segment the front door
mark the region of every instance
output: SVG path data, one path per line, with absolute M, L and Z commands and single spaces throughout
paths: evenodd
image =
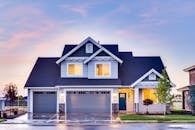
M 126 93 L 119 93 L 119 110 L 126 110 Z

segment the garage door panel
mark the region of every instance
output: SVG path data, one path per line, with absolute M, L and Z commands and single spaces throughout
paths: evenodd
M 110 111 L 110 93 L 108 92 L 97 92 L 99 93 L 93 92 L 84 92 L 82 93 L 76 92 L 74 93 L 67 93 L 67 112 L 70 113 L 109 113 Z
M 57 95 L 56 92 L 34 92 L 33 95 L 33 112 L 36 113 L 56 113 L 56 109 L 57 101 L 56 103 L 57 99 Z

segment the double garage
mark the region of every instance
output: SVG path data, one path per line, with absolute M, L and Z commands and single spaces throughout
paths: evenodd
M 111 112 L 111 92 L 109 91 L 66 91 L 66 102 L 65 104 L 66 108 L 65 113 L 66 111 L 67 115 L 72 115 L 76 114 L 80 115 L 85 114 L 109 114 L 110 116 Z M 57 92 L 55 91 L 49 91 L 47 92 L 33 92 L 33 113 L 56 113 L 57 111 Z

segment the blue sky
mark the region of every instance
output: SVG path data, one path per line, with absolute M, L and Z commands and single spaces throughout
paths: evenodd
M 62 1 L 64 0 L 57 1 L 49 0 L 45 1 L 41 0 L 0 0 L 0 84 L 1 88 L 6 84 L 10 82 L 15 82 L 20 89 L 20 93 L 23 92 L 22 88 L 37 58 L 46 56 L 51 57 L 61 55 L 64 44 L 77 44 L 87 37 L 90 36 L 101 43 L 118 43 L 121 51 L 133 51 L 134 56 L 147 56 L 160 55 L 165 65 L 172 81 L 179 87 L 184 86 L 188 84 L 188 74 L 182 70 L 194 64 L 195 64 L 195 9 L 195 0 L 169 0 L 165 1 L 161 0 L 135 0 L 117 1 L 110 0 L 98 1 L 88 0 Z

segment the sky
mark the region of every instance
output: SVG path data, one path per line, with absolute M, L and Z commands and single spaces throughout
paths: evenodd
M 195 0 L 140 0 L 104 0 L 100 1 L 94 0 L 81 0 L 67 1 L 61 0 L 57 1 L 51 0 L 0 0 L 0 91 L 4 88 L 5 85 L 11 82 L 16 84 L 19 89 L 19 94 L 25 95 L 24 85 L 38 57 L 57 57 L 61 56 L 62 51 L 64 44 L 78 44 L 83 40 L 89 36 L 101 43 L 119 44 L 119 49 L 122 51 L 132 51 L 134 56 L 161 56 L 163 62 L 166 67 L 171 80 L 178 87 L 180 87 L 188 85 L 188 74 L 182 70 L 195 64 Z M 2 96 L 2 90 L 0 93 Z

